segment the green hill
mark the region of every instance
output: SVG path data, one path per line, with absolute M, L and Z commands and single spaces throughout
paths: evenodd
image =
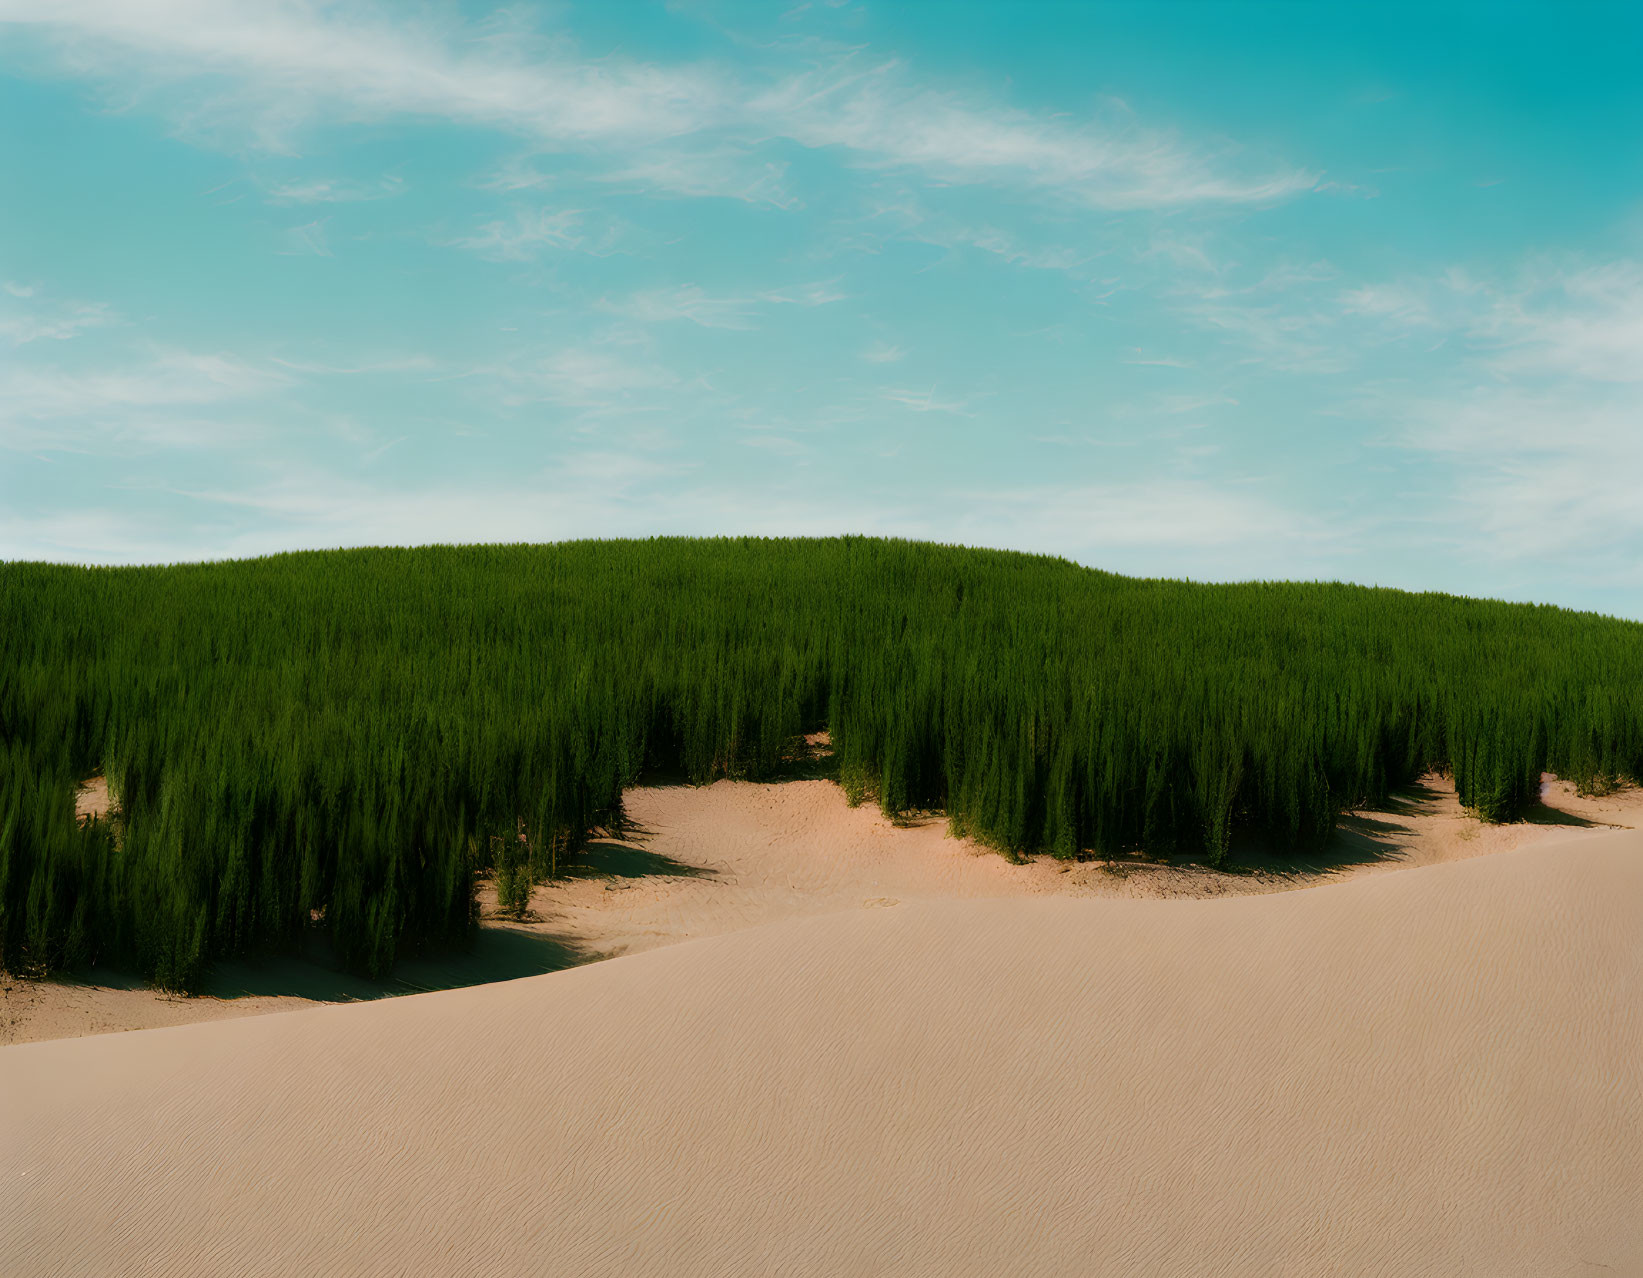
M 381 974 L 407 948 L 462 941 L 474 926 L 473 879 L 495 860 L 508 891 L 554 870 L 647 768 L 680 769 L 693 780 L 770 774 L 801 731 L 829 728 L 846 787 L 894 811 L 944 807 L 957 828 L 1008 851 L 1189 850 L 1218 861 L 1234 826 L 1258 827 L 1297 851 L 1326 838 L 1342 808 L 1380 799 L 1430 766 L 1451 768 L 1463 802 L 1490 820 L 1509 820 L 1535 800 L 1543 768 L 1593 787 L 1643 775 L 1643 625 L 1552 608 L 1327 584 L 1206 585 L 1122 578 L 1046 557 L 861 538 L 822 540 L 666 540 L 301 553 L 241 562 L 120 569 L 0 564 L 0 963 L 14 971 L 131 960 L 161 983 L 187 989 L 212 958 L 289 947 L 311 926 L 325 926 L 348 963 Z M 122 809 L 115 826 L 74 822 L 75 783 L 104 771 Z

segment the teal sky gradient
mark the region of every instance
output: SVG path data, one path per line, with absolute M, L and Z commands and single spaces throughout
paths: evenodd
M 1318 577 L 1552 602 L 1643 618 L 1643 8 L 1615 5 L 999 4 L 719 3 L 482 6 L 148 0 L 0 0 L 0 556 L 109 563 L 214 558 L 314 546 L 688 533 L 883 533 L 1057 553 L 1114 571 L 1206 579 Z

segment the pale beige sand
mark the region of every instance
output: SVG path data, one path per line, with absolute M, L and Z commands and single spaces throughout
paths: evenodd
M 35 981 L 0 973 L 0 1045 L 144 1029 L 298 1009 L 318 1005 L 312 999 L 284 996 L 251 996 L 228 999 L 174 996 L 135 984 L 112 985 L 91 980 L 81 981 L 59 980 Z
M 108 816 L 111 808 L 111 798 L 106 778 L 99 775 L 90 778 L 80 785 L 76 798 L 76 814 L 82 821 L 92 817 L 104 818 Z
M 597 839 L 570 877 L 536 889 L 532 920 L 522 928 L 559 953 L 539 956 L 516 944 L 526 968 L 480 954 L 466 977 L 455 963 L 445 972 L 408 971 L 412 984 L 435 985 L 518 974 L 876 902 L 1031 896 L 1201 897 L 1286 890 L 1512 849 L 1569 830 L 1546 824 L 1485 825 L 1462 812 L 1449 783 L 1434 775 L 1398 801 L 1391 811 L 1350 814 L 1319 862 L 1297 872 L 1249 847 L 1245 873 L 1220 873 L 1201 866 L 1141 862 L 1068 864 L 1043 856 L 1021 866 L 969 841 L 948 838 L 940 818 L 897 827 L 869 805 L 850 810 L 840 789 L 826 780 L 639 788 L 625 798 L 634 829 L 624 839 Z M 312 1005 L 316 999 L 371 998 L 369 986 L 287 966 L 246 982 L 229 970 L 213 983 L 226 993 L 248 988 L 261 992 L 250 997 L 178 999 L 128 983 L 0 981 L 0 1044 L 233 1017 Z M 1548 780 L 1543 821 L 1590 821 L 1595 835 L 1607 824 L 1643 827 L 1643 794 L 1633 789 L 1604 799 L 1581 799 L 1564 783 Z M 107 812 L 107 789 L 95 779 L 81 795 L 82 811 Z M 481 949 L 517 939 L 518 931 L 486 931 Z
M 1537 1275 L 1643 1272 L 1643 834 L 1623 831 L 1309 890 L 1215 900 L 1006 899 L 923 900 L 797 919 L 526 980 L 402 999 L 0 1050 L 0 1272 L 27 1274 L 1091 1275 Z

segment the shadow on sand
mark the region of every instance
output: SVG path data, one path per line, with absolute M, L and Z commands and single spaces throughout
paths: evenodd
M 1447 796 L 1443 790 L 1418 782 L 1392 792 L 1377 811 L 1397 815 L 1433 815 Z
M 1335 832 L 1324 848 L 1300 854 L 1282 852 L 1257 833 L 1246 832 L 1241 840 L 1235 836 L 1229 867 L 1254 872 L 1301 874 L 1322 874 L 1359 865 L 1406 860 L 1406 844 L 1415 831 L 1397 819 L 1439 815 L 1442 805 L 1453 796 L 1428 785 L 1417 783 L 1394 792 L 1378 809 L 1343 814 L 1337 821 Z M 1593 829 L 1604 824 L 1537 802 L 1518 819 L 1525 824 Z
M 325 1002 L 359 1001 L 494 983 L 560 971 L 605 957 L 568 937 L 488 916 L 468 949 L 408 956 L 397 961 L 391 976 L 377 981 L 345 970 L 323 934 L 306 936 L 300 953 L 218 961 L 210 967 L 197 994 L 226 1000 L 249 996 L 287 996 Z M 714 877 L 716 870 L 681 862 L 641 846 L 652 832 L 629 821 L 617 836 L 590 841 L 561 873 L 561 879 L 635 880 L 653 876 L 688 878 Z M 148 989 L 149 983 L 131 971 L 93 967 L 62 976 L 64 983 L 119 989 Z
M 398 961 L 390 978 L 375 981 L 340 969 L 322 938 L 312 938 L 301 955 L 274 955 L 256 959 L 229 960 L 213 963 L 197 994 L 224 1000 L 248 996 L 287 996 L 327 1002 L 352 1002 L 493 983 L 565 970 L 599 957 L 567 939 L 532 930 L 489 923 L 478 929 L 471 949 L 408 957 Z M 148 989 L 150 984 L 133 972 L 98 967 L 80 970 L 64 977 L 65 983 L 117 989 Z
M 622 829 L 622 842 L 607 839 L 591 841 L 578 851 L 572 863 L 561 871 L 561 879 L 584 879 L 601 878 L 634 879 L 652 876 L 664 876 L 688 878 L 712 878 L 718 873 L 713 868 L 692 865 L 633 844 L 644 841 L 653 833 L 629 821 Z
M 1575 828 L 1616 828 L 1605 822 L 1596 821 L 1557 809 L 1550 807 L 1543 803 L 1538 803 L 1525 813 L 1522 819 L 1529 824 L 1549 826 L 1561 826 Z
M 1391 813 L 1346 814 L 1338 818 L 1334 833 L 1322 848 L 1286 853 L 1270 845 L 1270 840 L 1252 859 L 1252 868 L 1297 874 L 1326 874 L 1358 866 L 1404 859 L 1407 842 L 1414 834 L 1413 828 L 1388 817 Z
M 1324 846 L 1298 850 L 1284 846 L 1263 829 L 1236 828 L 1232 831 L 1227 860 L 1219 867 L 1208 864 L 1201 855 L 1189 853 L 1154 858 L 1141 853 L 1115 858 L 1097 857 L 1120 873 L 1152 866 L 1212 874 L 1223 873 L 1297 878 L 1322 877 L 1357 866 L 1403 859 L 1414 829 L 1397 818 L 1433 814 L 1445 797 L 1442 792 L 1417 783 L 1394 794 L 1380 810 L 1343 814 L 1337 821 L 1335 831 Z
M 1413 834 L 1412 828 L 1388 817 L 1396 814 L 1379 812 L 1372 814 L 1346 814 L 1338 819 L 1334 833 L 1324 846 L 1297 851 L 1285 849 L 1261 831 L 1235 832 L 1225 869 L 1235 872 L 1296 876 L 1326 875 L 1356 866 L 1403 859 L 1406 840 Z

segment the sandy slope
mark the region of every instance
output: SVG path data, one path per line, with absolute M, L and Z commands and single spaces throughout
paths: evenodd
M 1489 827 L 1462 812 L 1448 783 L 1431 776 L 1382 812 L 1348 814 L 1331 845 L 1315 864 L 1296 870 L 1247 846 L 1243 873 L 1220 873 L 1201 866 L 1139 862 L 1067 864 L 1044 856 L 1020 866 L 968 841 L 948 838 L 940 818 L 897 827 L 869 805 L 851 810 L 838 787 L 822 779 L 763 785 L 723 781 L 707 787 L 668 786 L 631 789 L 626 800 L 633 827 L 623 838 L 597 840 L 570 876 L 537 888 L 533 921 L 523 927 L 493 919 L 472 956 L 401 965 L 400 974 L 411 987 L 434 988 L 524 975 L 793 918 L 858 907 L 868 902 L 1031 896 L 1201 897 L 1279 891 L 1502 851 L 1567 831 L 1529 822 Z M 0 981 L 0 1044 L 210 1020 L 404 992 L 399 985 L 376 986 L 295 962 L 219 966 L 211 976 L 210 997 L 178 999 L 108 976 L 75 982 Z M 1582 799 L 1561 783 L 1549 782 L 1540 819 L 1643 826 L 1643 794 L 1633 790 L 1605 799 Z M 107 811 L 108 791 L 94 781 L 81 795 L 83 811 Z
M 0 1271 L 31 1274 L 1233 1274 L 1643 1274 L 1643 835 L 1628 832 L 1575 839 L 1306 891 L 1199 901 L 1021 898 L 913 901 L 789 920 L 528 980 L 402 999 L 0 1050 Z

